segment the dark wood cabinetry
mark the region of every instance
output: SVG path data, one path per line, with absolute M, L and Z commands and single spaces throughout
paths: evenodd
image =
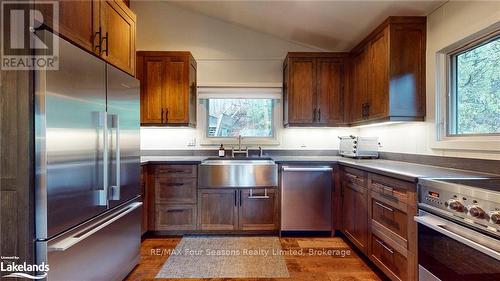
M 416 223 L 413 219 L 417 212 L 416 201 L 416 184 L 411 182 L 407 182 L 388 177 L 370 173 L 368 176 L 368 183 L 370 191 L 370 201 L 369 216 L 371 243 L 368 253 L 370 259 L 391 279 L 395 281 L 400 280 L 417 280 L 417 242 Z
M 148 231 L 169 231 L 174 234 L 196 229 L 197 207 L 197 165 L 147 165 L 142 167 L 141 185 L 143 185 L 144 210 L 143 223 Z
M 366 173 L 358 170 L 347 168 L 343 168 L 342 171 L 343 175 L 342 190 L 342 194 L 343 198 L 342 202 L 343 210 L 342 229 L 347 238 L 357 246 L 363 253 L 367 253 L 368 247 L 368 191 L 367 186 Z
M 190 52 L 139 51 L 137 54 L 137 76 L 141 81 L 141 125 L 170 126 L 196 126 L 196 62 Z
M 343 53 L 288 53 L 283 69 L 284 73 L 283 89 L 284 91 L 284 126 L 337 126 L 344 123 L 344 77 L 345 64 L 347 55 Z
M 127 6 L 122 0 L 90 0 L 86 1 L 80 0 L 73 1 L 59 0 L 59 20 L 58 31 L 61 36 L 88 51 L 103 59 L 131 75 L 135 75 L 135 52 L 136 16 Z M 51 13 L 43 13 L 48 16 L 44 19 L 44 23 L 51 28 L 54 28 Z M 36 7 L 42 10 L 50 7 L 41 3 Z
M 126 5 L 122 0 L 105 0 L 100 2 L 100 9 L 101 43 L 101 56 L 110 63 L 123 70 L 133 75 L 135 74 L 135 69 L 136 65 L 135 61 L 136 55 L 135 43 L 136 27 L 136 16 Z
M 275 189 L 269 189 L 265 190 L 261 189 L 243 189 L 239 191 L 240 198 L 239 199 L 239 230 L 278 230 L 279 226 L 278 224 L 279 220 L 278 217 L 279 213 L 277 201 L 277 193 Z
M 349 115 L 349 122 L 355 125 L 379 121 L 412 121 L 423 120 L 425 113 L 425 71 L 426 25 L 425 17 L 390 17 L 352 50 L 350 57 L 351 69 Z
M 390 121 L 419 121 L 425 118 L 425 63 L 426 41 L 426 17 L 389 17 L 349 53 L 304 53 L 294 52 L 288 53 L 283 66 L 283 84 L 284 126 L 326 126 L 359 125 L 367 123 Z
M 199 218 L 198 225 L 200 230 L 250 231 L 275 231 L 279 229 L 278 193 L 274 187 L 269 189 L 200 189 L 198 192 L 198 208 Z
M 416 223 L 412 220 L 416 213 L 416 184 L 389 177 L 363 171 L 348 167 L 341 167 L 342 193 L 342 231 L 346 237 L 392 280 L 396 281 L 417 279 L 417 259 L 416 254 L 417 242 Z

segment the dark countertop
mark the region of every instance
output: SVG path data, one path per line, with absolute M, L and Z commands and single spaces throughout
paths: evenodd
M 437 177 L 446 178 L 473 178 L 489 176 L 500 176 L 496 175 L 434 166 L 425 165 L 379 159 L 354 159 L 337 156 L 274 156 L 270 157 L 277 163 L 284 164 L 303 164 L 316 163 L 333 164 L 338 163 L 347 166 L 379 174 L 401 179 L 406 181 L 417 182 L 419 178 Z M 141 156 L 141 165 L 148 164 L 199 164 L 209 156 Z

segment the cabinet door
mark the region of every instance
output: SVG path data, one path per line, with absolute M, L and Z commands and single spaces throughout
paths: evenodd
M 240 198 L 239 203 L 240 203 L 239 212 L 239 230 L 278 230 L 278 213 L 277 194 L 275 189 L 267 189 L 267 192 L 263 189 L 243 189 L 239 191 Z
M 317 87 L 318 109 L 316 121 L 321 124 L 336 125 L 343 123 L 344 119 L 343 92 L 344 64 L 343 59 L 317 59 Z
M 99 45 L 99 37 L 96 36 L 99 29 L 99 2 L 90 0 L 74 0 L 76 1 L 58 0 L 59 10 L 59 25 L 58 27 L 60 35 L 70 41 L 91 52 L 98 54 L 98 49 L 95 47 Z M 48 5 L 42 1 L 36 1 L 35 3 L 36 9 L 42 11 L 44 18 L 44 24 L 54 29 L 52 11 L 52 5 Z
M 368 74 L 367 67 L 367 49 L 360 51 L 352 57 L 352 71 L 351 88 L 352 90 L 350 108 L 350 121 L 355 122 L 360 121 L 364 119 L 363 108 L 367 101 Z
M 164 106 L 165 110 L 165 124 L 185 124 L 189 123 L 189 105 L 190 101 L 189 96 L 189 87 L 188 89 L 189 81 L 189 61 L 187 57 L 171 57 L 167 59 L 166 74 L 166 97 Z
M 366 188 L 351 184 L 344 184 L 344 218 L 344 231 L 346 235 L 362 252 L 366 253 L 367 249 L 368 229 L 368 211 L 367 207 L 368 201 Z
M 233 189 L 202 189 L 198 191 L 198 227 L 202 230 L 236 230 L 238 226 L 238 203 L 237 190 Z
M 95 35 L 99 28 L 99 4 L 95 1 L 59 1 L 59 32 L 70 40 L 87 50 L 93 52 L 99 52 L 95 47 L 99 44 L 98 39 Z
M 116 0 L 106 0 L 100 2 L 101 25 L 103 34 L 102 51 L 102 57 L 115 66 L 132 75 L 135 75 L 135 45 L 136 23 L 136 17 L 122 1 Z
M 165 89 L 166 77 L 166 63 L 164 59 L 159 57 L 144 57 L 139 59 L 144 61 L 142 62 L 139 78 L 141 81 L 141 124 L 162 124 L 164 121 L 164 111 L 163 106 L 166 88 Z
M 289 62 L 289 83 L 287 105 L 288 103 L 288 124 L 305 125 L 311 124 L 315 121 L 316 99 L 316 59 L 312 58 L 292 58 Z
M 197 112 L 197 70 L 196 65 L 192 62 L 190 63 L 189 78 L 189 124 L 193 126 L 196 126 Z
M 388 80 L 389 79 L 388 36 L 387 29 L 385 29 L 369 43 L 369 78 L 368 105 L 369 103 L 368 114 L 370 119 L 374 118 L 385 117 L 388 113 L 389 89 Z

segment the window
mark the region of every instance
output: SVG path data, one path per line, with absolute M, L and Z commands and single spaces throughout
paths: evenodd
M 209 98 L 207 101 L 208 114 L 207 121 L 207 137 L 212 138 L 220 137 L 231 138 L 240 136 L 245 137 L 268 138 L 273 137 L 274 128 L 273 127 L 273 99 L 261 98 Z
M 452 136 L 479 135 L 487 135 L 500 134 L 500 36 L 496 36 L 477 42 L 449 55 L 450 61 L 450 69 L 449 73 L 450 83 L 450 94 L 448 98 L 448 135 Z

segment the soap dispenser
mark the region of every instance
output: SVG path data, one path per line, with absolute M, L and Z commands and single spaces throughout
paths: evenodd
M 220 158 L 221 157 L 225 157 L 225 147 L 224 149 L 223 144 L 221 144 L 219 150 L 218 154 Z

